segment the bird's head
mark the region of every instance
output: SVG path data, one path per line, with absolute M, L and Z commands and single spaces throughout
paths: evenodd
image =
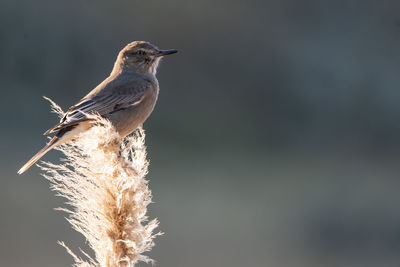
M 116 64 L 117 64 L 124 69 L 134 70 L 135 72 L 155 74 L 160 60 L 164 56 L 173 54 L 177 52 L 177 50 L 160 50 L 155 46 L 148 42 L 142 41 L 136 41 L 129 44 L 124 48 L 120 51 Z

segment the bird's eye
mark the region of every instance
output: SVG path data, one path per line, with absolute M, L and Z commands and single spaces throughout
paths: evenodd
M 139 51 L 129 52 L 130 55 L 145 55 L 145 51 L 141 50 L 137 50 Z
M 139 50 L 137 51 L 132 52 L 129 54 L 134 55 L 143 55 L 146 53 L 142 50 Z

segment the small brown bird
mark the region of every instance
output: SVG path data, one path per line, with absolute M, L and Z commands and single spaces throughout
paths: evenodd
M 120 135 L 124 137 L 132 132 L 144 123 L 153 110 L 158 96 L 159 89 L 159 85 L 155 75 L 160 59 L 164 56 L 174 54 L 178 50 L 160 50 L 155 46 L 148 42 L 140 41 L 136 41 L 129 44 L 119 52 L 118 56 L 111 73 L 107 78 L 76 104 L 69 109 L 59 123 L 44 133 L 45 135 L 55 133 L 55 135 L 50 142 L 28 161 L 18 172 L 19 175 L 24 172 L 50 150 L 55 147 L 68 142 L 82 132 L 88 130 L 91 126 L 91 119 L 84 114 L 98 114 L 110 120 Z

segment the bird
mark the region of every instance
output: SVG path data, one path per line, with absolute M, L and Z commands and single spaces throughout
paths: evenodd
M 72 140 L 83 132 L 88 130 L 92 125 L 93 117 L 87 114 L 97 114 L 109 120 L 122 138 L 128 135 L 142 125 L 152 112 L 155 106 L 159 92 L 159 85 L 156 75 L 157 70 L 160 60 L 165 56 L 177 53 L 176 49 L 161 50 L 149 42 L 145 41 L 134 41 L 125 46 L 119 53 L 109 76 L 102 82 L 74 105 L 70 107 L 61 119 L 59 123 L 45 132 L 44 135 L 54 134 L 50 141 L 19 170 L 17 174 L 22 174 L 34 164 L 49 151 L 56 147 Z

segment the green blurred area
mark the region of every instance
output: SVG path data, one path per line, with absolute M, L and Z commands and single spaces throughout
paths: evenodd
M 147 40 L 164 49 L 176 48 L 180 52 L 162 62 L 157 75 L 162 89 L 155 111 L 145 124 L 149 157 L 151 162 L 149 177 L 155 201 L 150 206 L 150 218 L 159 217 L 161 231 L 165 232 L 149 255 L 157 261 L 157 266 L 238 266 L 311 267 L 398 266 L 400 261 L 399 163 L 400 153 L 400 89 L 400 32 L 399 1 L 346 1 L 290 0 L 256 1 L 221 0 L 187 1 L 82 0 L 62 1 L 7 1 L 0 1 L 0 84 L 3 95 L 0 99 L 1 117 L 0 146 L 1 150 L 0 223 L 0 266 L 71 266 L 72 258 L 55 242 L 62 239 L 76 251 L 81 247 L 86 248 L 83 238 L 72 230 L 64 218 L 65 214 L 52 209 L 62 205 L 62 200 L 54 196 L 36 166 L 20 177 L 16 173 L 19 167 L 45 143 L 42 133 L 58 121 L 42 96 L 49 96 L 66 110 L 109 74 L 118 51 L 132 40 Z M 57 162 L 60 154 L 52 151 L 44 159 Z

